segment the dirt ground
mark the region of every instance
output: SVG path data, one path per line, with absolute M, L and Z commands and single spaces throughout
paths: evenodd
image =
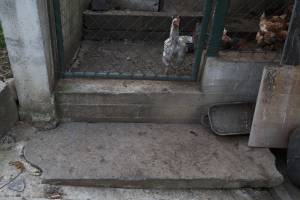
M 75 61 L 69 71 L 74 72 L 105 72 L 135 75 L 141 75 L 152 76 L 167 75 L 188 76 L 192 75 L 193 54 L 187 54 L 184 62 L 182 66 L 173 66 L 167 67 L 162 63 L 163 43 L 156 43 L 120 41 L 103 41 L 99 42 L 95 41 L 83 41 Z
M 12 78 L 12 73 L 10 67 L 9 59 L 8 57 L 7 50 L 3 48 L 0 48 L 0 81 L 3 81 L 9 78 Z

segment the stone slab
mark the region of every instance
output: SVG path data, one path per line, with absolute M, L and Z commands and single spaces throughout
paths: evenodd
M 18 111 L 16 103 L 12 95 L 8 86 L 4 82 L 0 81 L 0 137 L 4 135 L 7 131 L 11 129 L 18 119 Z
M 28 170 L 20 176 L 26 180 L 26 187 L 23 193 L 17 193 L 8 189 L 7 187 L 3 188 L 0 193 L 0 200 L 46 200 L 49 195 L 48 191 L 61 191 L 63 194 L 63 199 L 70 200 L 151 200 L 227 200 L 273 200 L 273 199 L 268 189 L 244 189 L 222 190 L 155 190 L 127 189 L 102 188 L 92 187 L 53 186 L 40 183 L 42 182 L 41 177 L 32 176 Z M 0 185 L 10 179 L 11 176 L 16 174 L 18 172 L 8 164 L 13 160 L 18 160 L 20 153 L 21 146 L 36 138 L 40 133 L 34 128 L 26 124 L 20 122 L 8 133 L 15 138 L 17 142 L 13 147 L 8 150 L 2 151 L 0 148 L 0 177 L 4 176 L 1 182 L 0 179 Z M 74 128 L 78 128 L 75 125 Z
M 199 125 L 161 124 L 102 123 L 96 124 L 78 123 L 61 124 L 56 130 L 44 132 L 27 144 L 25 148 L 25 155 L 28 160 L 43 169 L 43 182 L 50 184 L 80 186 L 92 186 L 122 188 L 181 189 L 199 189 L 252 187 L 256 188 L 276 186 L 282 182 L 282 175 L 276 170 L 273 155 L 266 149 L 252 149 L 247 146 L 248 137 L 231 137 L 227 138 L 217 137 L 203 128 Z
M 288 146 L 289 137 L 293 130 L 300 126 L 300 87 L 299 83 L 300 79 L 300 72 L 299 67 L 289 66 L 284 66 L 282 67 L 266 67 L 263 74 L 258 97 L 250 136 L 249 145 L 253 147 L 282 148 L 287 148 Z

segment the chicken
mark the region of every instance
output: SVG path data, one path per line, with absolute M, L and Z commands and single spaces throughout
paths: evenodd
M 231 38 L 228 34 L 228 31 L 224 28 L 223 34 L 222 37 L 222 49 L 224 49 L 239 50 L 247 48 L 247 40 L 242 38 L 236 37 Z
M 262 47 L 267 47 L 273 49 L 273 50 L 283 45 L 284 42 L 287 37 L 288 33 L 289 22 L 289 18 L 290 18 L 289 14 L 290 13 L 279 16 L 274 16 L 267 18 L 265 14 L 264 12 L 260 19 L 259 29 L 260 27 L 260 29 L 257 34 L 256 37 L 257 44 Z
M 267 31 L 275 32 L 275 33 L 279 32 L 283 30 L 287 30 L 288 28 L 288 26 L 287 15 L 275 16 L 273 16 L 269 19 L 268 20 L 264 13 L 261 17 L 260 24 L 260 30 L 264 32 L 269 32 Z
M 232 46 L 232 38 L 227 35 L 228 31 L 224 28 L 223 34 L 222 37 L 222 48 L 225 49 L 230 49 Z
M 189 43 L 193 43 L 193 37 L 191 36 L 180 36 L 179 33 L 180 21 L 180 17 L 175 17 L 172 22 L 171 26 L 170 35 L 168 39 L 164 41 L 164 47 L 163 56 L 162 60 L 165 65 L 168 66 L 172 63 L 174 63 L 177 65 L 179 65 L 183 63 L 187 50 L 188 52 L 187 44 Z

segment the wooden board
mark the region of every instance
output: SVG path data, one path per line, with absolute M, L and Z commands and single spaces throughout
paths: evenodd
M 300 126 L 300 71 L 299 67 L 287 66 L 282 67 L 266 67 L 263 74 L 263 77 L 259 93 L 250 137 L 249 146 L 254 147 L 282 148 L 286 148 L 288 143 L 290 133 L 298 126 Z

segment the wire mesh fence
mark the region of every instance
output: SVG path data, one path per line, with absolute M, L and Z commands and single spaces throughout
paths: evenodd
M 236 61 L 243 61 L 262 62 L 279 63 L 281 59 L 281 56 L 286 38 L 287 38 L 290 19 L 292 14 L 293 6 L 293 1 L 279 0 L 263 0 L 259 1 L 245 1 L 239 6 L 235 6 L 235 9 L 229 9 L 229 13 L 225 19 L 224 29 L 220 46 L 221 46 L 221 50 L 220 55 L 228 57 L 229 56 Z
M 101 1 L 96 0 L 91 2 L 89 8 L 82 13 L 83 20 L 82 29 L 82 39 L 80 47 L 71 63 L 66 66 L 66 76 L 90 76 L 120 78 L 172 80 L 195 80 L 197 76 L 197 66 L 195 66 L 195 55 L 197 32 L 199 26 L 202 18 L 202 9 L 200 0 L 192 0 L 186 5 L 182 5 L 181 1 L 176 0 L 174 5 L 169 1 L 164 1 L 164 6 L 160 0 L 140 1 L 113 1 L 109 4 L 101 4 Z M 174 23 L 174 18 L 178 19 L 178 22 Z M 69 31 L 63 31 L 63 34 L 71 32 Z M 63 26 L 67 23 L 63 20 Z
M 289 22 L 292 11 L 293 0 L 246 0 L 242 1 L 236 0 L 192 0 L 188 1 L 172 0 L 151 0 L 147 1 L 135 0 L 96 0 L 92 1 L 88 0 L 60 0 L 64 3 L 62 15 L 68 15 L 62 17 L 62 33 L 65 40 L 66 67 L 63 72 L 66 77 L 96 77 L 164 80 L 184 80 L 193 81 L 197 80 L 200 62 L 203 48 L 208 48 L 208 54 L 215 56 L 217 55 L 232 61 L 243 62 L 262 62 L 279 63 L 284 43 L 287 36 Z M 73 5 L 68 7 L 68 1 Z M 76 46 L 81 46 L 76 52 Z M 204 9 L 206 4 L 208 10 Z

